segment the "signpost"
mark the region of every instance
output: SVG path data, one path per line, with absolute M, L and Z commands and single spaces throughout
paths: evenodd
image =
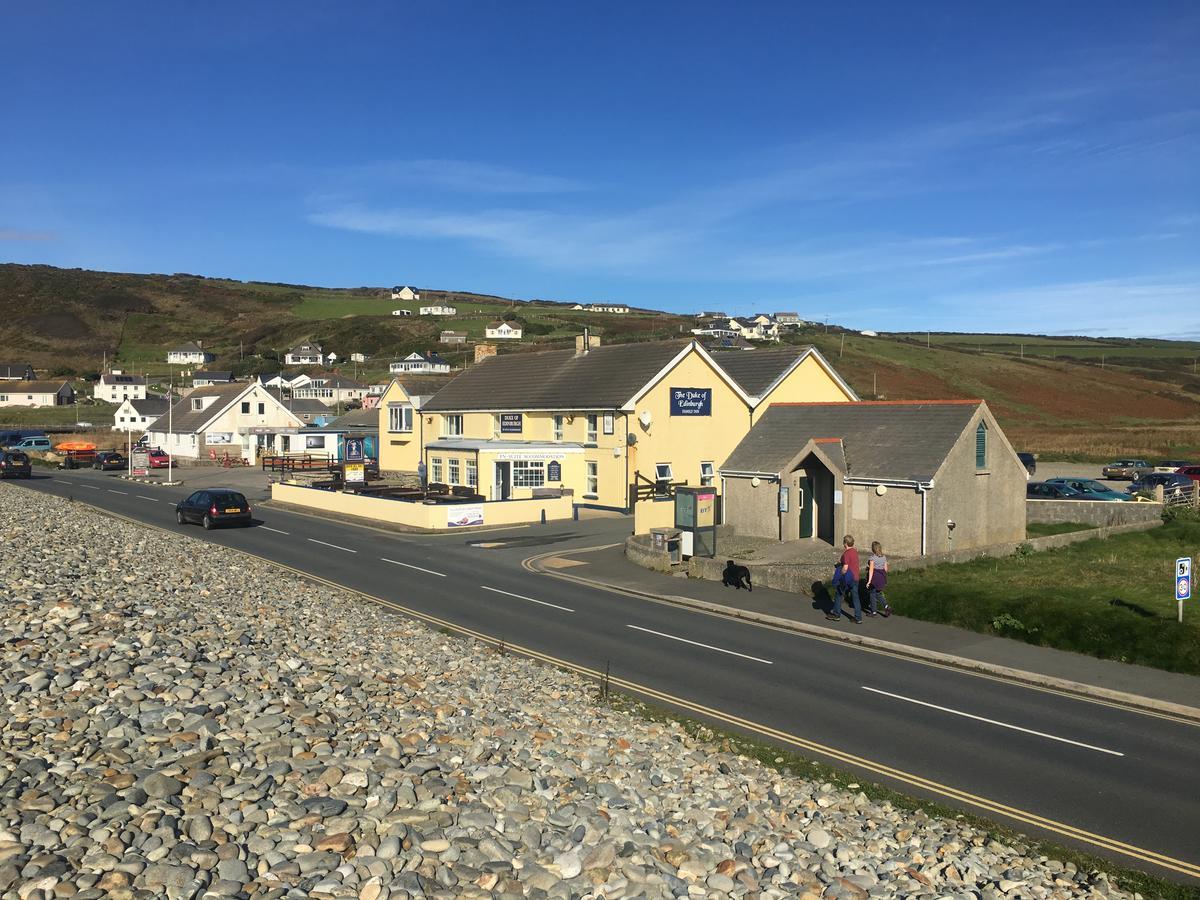
M 365 482 L 365 467 L 363 463 L 351 463 L 347 462 L 344 466 L 344 480 L 347 485 L 353 483 L 361 483 Z
M 1178 607 L 1178 620 L 1181 624 L 1183 620 L 1183 602 L 1190 599 L 1192 587 L 1191 581 L 1192 561 L 1190 557 L 1176 559 L 1175 566 L 1175 596 Z
M 149 475 L 149 453 L 147 449 L 143 448 L 134 448 L 130 454 L 131 466 L 131 474 L 138 476 L 145 476 Z
M 364 462 L 364 441 L 360 438 L 347 438 L 344 447 L 345 462 Z

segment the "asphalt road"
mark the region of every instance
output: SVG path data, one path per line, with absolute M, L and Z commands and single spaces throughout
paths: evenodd
M 1184 881 L 1200 881 L 1200 725 L 1067 696 L 545 577 L 521 568 L 520 559 L 556 548 L 601 543 L 622 524 L 569 522 L 500 534 L 399 535 L 269 508 L 258 510 L 256 527 L 208 532 L 175 523 L 173 503 L 191 490 L 144 485 L 87 470 L 43 475 L 19 485 L 93 504 L 128 517 L 249 552 L 504 642 L 593 670 L 609 668 L 619 686 L 644 688 L 656 700 L 776 740 L 878 780 L 1149 871 Z

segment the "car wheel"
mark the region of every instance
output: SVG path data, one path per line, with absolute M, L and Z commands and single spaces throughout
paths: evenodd
M 213 520 L 210 516 L 206 514 L 203 518 L 202 523 L 204 530 L 211 530 L 214 526 Z
M 186 524 L 186 520 L 184 515 L 182 511 L 177 510 L 176 515 L 177 522 L 180 526 Z

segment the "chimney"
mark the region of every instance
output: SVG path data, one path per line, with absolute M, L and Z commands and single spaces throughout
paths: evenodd
M 202 340 L 198 340 L 195 342 L 197 347 L 202 348 L 203 348 L 203 344 Z
M 600 346 L 600 337 L 590 335 L 590 329 L 585 327 L 583 335 L 576 337 L 575 342 L 576 356 L 586 355 L 592 348 Z
M 474 362 L 477 363 L 489 357 L 494 357 L 497 353 L 497 348 L 495 344 L 479 343 L 474 346 Z

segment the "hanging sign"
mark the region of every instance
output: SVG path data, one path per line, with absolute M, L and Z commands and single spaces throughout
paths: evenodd
M 712 416 L 712 388 L 670 388 L 670 416 Z

